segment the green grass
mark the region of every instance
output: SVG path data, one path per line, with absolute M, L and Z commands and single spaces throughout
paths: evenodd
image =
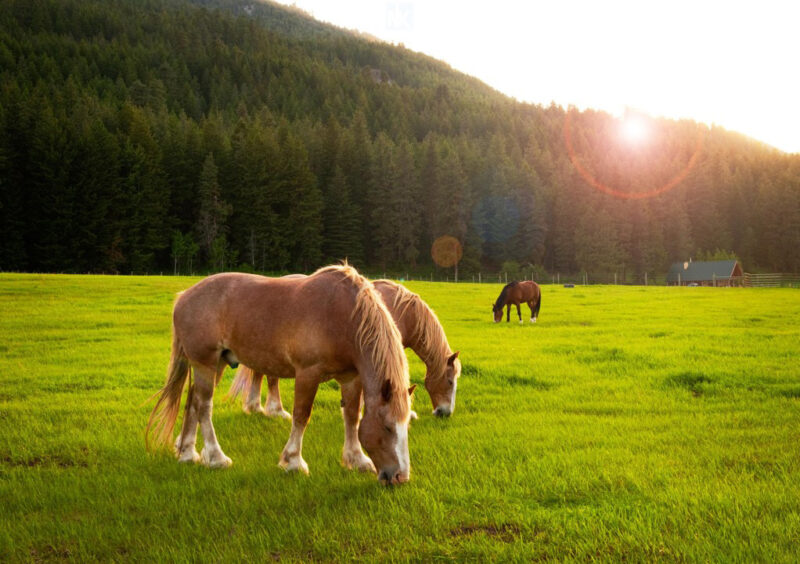
M 0 561 L 74 560 L 116 561 L 211 560 L 486 560 L 795 562 L 800 541 L 800 291 L 786 290 L 591 286 L 568 289 L 545 285 L 539 324 L 491 324 L 489 307 L 501 285 L 408 283 L 436 310 L 463 362 L 456 412 L 448 421 L 432 418 L 428 396 L 420 386 L 415 405 L 420 417 L 411 428 L 412 481 L 394 490 L 380 487 L 373 476 L 347 472 L 339 464 L 343 435 L 336 385 L 322 385 L 303 446 L 312 475 L 287 475 L 276 466 L 290 423 L 242 414 L 240 406 L 222 401 L 232 376 L 229 370 L 217 394 L 213 421 L 223 448 L 235 464 L 224 472 L 179 464 L 166 453 L 146 454 L 143 432 L 152 404 L 144 403 L 162 384 L 170 346 L 170 314 L 174 293 L 189 286 L 195 279 L 164 277 L 120 277 L 2 274 L 0 286 Z M 423 366 L 410 352 L 412 381 L 422 383 Z M 281 384 L 285 405 L 292 406 L 291 382 Z

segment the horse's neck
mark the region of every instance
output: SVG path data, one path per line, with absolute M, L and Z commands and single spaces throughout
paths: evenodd
M 443 330 L 435 318 L 428 312 L 426 308 L 421 308 L 426 319 L 421 323 L 413 323 L 413 333 L 410 340 L 412 349 L 425 364 L 429 371 L 433 371 L 440 370 L 443 362 L 450 354 L 449 346 Z M 442 334 L 432 338 L 426 338 L 426 328 L 430 328 L 431 333 L 437 331 Z

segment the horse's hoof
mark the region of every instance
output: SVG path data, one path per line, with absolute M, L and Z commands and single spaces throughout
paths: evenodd
M 178 452 L 176 455 L 179 463 L 199 463 L 201 460 L 201 456 L 196 450 L 192 449 L 192 450 L 182 453 Z
M 263 413 L 261 414 L 267 415 L 266 410 L 259 404 L 251 404 L 243 406 L 243 411 L 248 414 L 259 413 Z
M 360 452 L 355 452 L 345 455 L 343 454 L 342 462 L 343 466 L 349 470 L 356 470 L 360 472 L 371 473 L 376 474 L 377 472 L 373 463 L 367 456 Z
M 520 319 L 519 324 L 523 324 L 523 321 L 521 320 Z
M 271 418 L 276 418 L 290 420 L 292 419 L 292 415 L 285 410 L 281 408 L 282 409 L 271 409 L 263 410 L 264 415 Z
M 413 420 L 417 420 L 418 418 L 418 416 L 416 412 L 412 410 L 410 412 L 410 419 Z
M 300 456 L 296 456 L 289 460 L 282 457 L 279 463 L 279 465 L 284 471 L 289 472 L 293 472 L 297 471 L 301 472 L 306 475 L 309 475 L 309 471 L 308 466 L 304 459 Z
M 209 452 L 205 447 L 200 456 L 203 464 L 209 468 L 229 468 L 232 464 L 232 460 L 228 457 L 220 450 Z

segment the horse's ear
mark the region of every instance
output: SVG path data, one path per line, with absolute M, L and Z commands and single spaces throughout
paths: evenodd
M 389 402 L 392 397 L 392 388 L 390 380 L 385 380 L 382 386 L 381 393 L 382 397 L 385 402 Z
M 453 364 L 455 360 L 458 356 L 460 351 L 457 351 L 454 353 L 448 358 L 447 363 L 449 365 L 453 365 Z
M 417 386 L 417 384 L 413 384 L 408 390 L 409 396 L 413 395 L 414 392 Z

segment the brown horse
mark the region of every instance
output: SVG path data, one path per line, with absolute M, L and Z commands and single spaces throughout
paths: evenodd
M 507 306 L 507 322 L 510 321 L 511 304 L 516 305 L 519 318 L 519 324 L 523 323 L 521 315 L 520 304 L 526 301 L 531 311 L 531 315 L 530 322 L 535 323 L 537 319 L 541 303 L 541 291 L 539 285 L 532 281 L 514 281 L 504 286 L 497 300 L 493 305 L 493 319 L 495 323 L 502 321 L 503 306 Z
M 330 266 L 302 279 L 275 279 L 239 273 L 227 273 L 210 276 L 179 295 L 174 307 L 172 353 L 166 380 L 147 426 L 148 448 L 151 429 L 155 434 L 155 444 L 169 444 L 186 380 L 190 381 L 182 429 L 174 445 L 179 461 L 201 461 L 209 467 L 228 467 L 232 461 L 221 451 L 211 420 L 213 390 L 221 377 L 226 363 L 235 367 L 240 361 L 263 373 L 295 379 L 295 398 L 291 434 L 279 460 L 282 469 L 309 472 L 302 455 L 302 440 L 319 384 L 332 377 L 341 384 L 345 437 L 343 457 L 346 466 L 366 470 L 380 469 L 379 480 L 385 484 L 401 483 L 409 480 L 408 425 L 411 411 L 408 367 L 398 330 L 374 286 L 349 266 Z M 197 454 L 195 445 L 198 421 L 204 438 L 203 454 Z M 363 420 L 359 426 L 362 402 L 364 406 Z M 361 450 L 362 444 L 371 460 Z
M 452 352 L 442 327 L 435 313 L 417 294 L 411 292 L 401 285 L 389 280 L 378 280 L 373 282 L 394 320 L 401 334 L 403 346 L 412 349 L 426 365 L 425 385 L 433 405 L 433 414 L 437 416 L 448 416 L 454 411 L 457 382 L 461 372 L 461 364 L 458 358 L 458 352 Z M 257 372 L 245 365 L 240 365 L 227 397 L 243 396 L 243 410 L 248 413 L 259 412 L 269 416 L 289 418 L 289 414 L 283 409 L 277 376 L 267 375 L 268 395 L 265 408 L 261 406 L 261 388 L 264 374 Z M 283 278 L 302 278 L 304 275 L 290 275 Z

